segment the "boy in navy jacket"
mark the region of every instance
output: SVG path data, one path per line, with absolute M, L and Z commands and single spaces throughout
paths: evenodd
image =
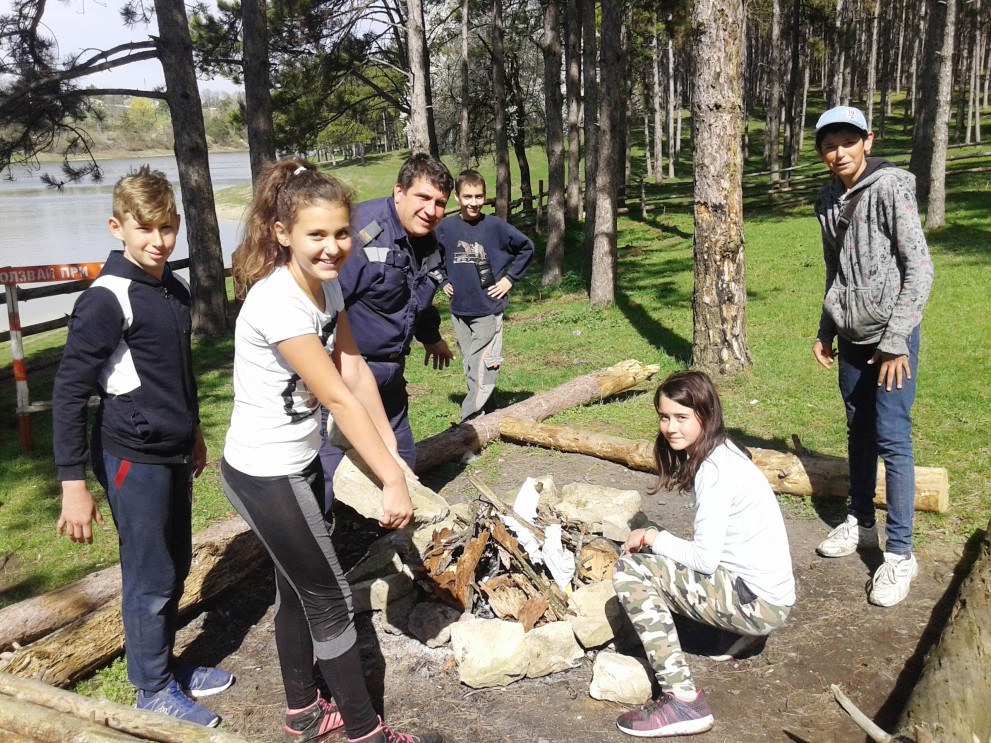
M 508 291 L 523 277 L 533 256 L 534 246 L 531 240 L 502 219 L 481 213 L 486 191 L 485 180 L 476 170 L 463 170 L 455 181 L 455 197 L 460 207 L 460 214 L 444 219 L 436 229 L 437 240 L 443 245 L 448 282 L 441 288 L 451 299 L 450 307 L 467 381 L 467 394 L 461 406 L 461 423 L 494 409 L 494 393 L 499 370 L 503 362 L 502 349 L 503 313 L 508 304 Z
M 189 698 L 206 696 L 229 688 L 234 678 L 223 670 L 182 665 L 173 656 L 179 602 L 191 562 L 191 510 L 192 478 L 201 474 L 206 462 L 206 450 L 198 423 L 198 405 L 190 342 L 191 323 L 189 286 L 166 263 L 176 244 L 179 221 L 172 189 L 164 174 L 145 167 L 121 179 L 115 186 L 109 227 L 113 236 L 123 242 L 123 251 L 112 251 L 96 281 L 78 298 L 69 321 L 68 334 L 53 393 L 53 432 L 55 460 L 62 489 L 62 508 L 56 531 L 74 542 L 92 542 L 92 521 L 103 524 L 103 517 L 85 482 L 85 463 L 91 459 L 95 475 L 105 490 L 118 533 L 122 580 L 122 606 L 129 679 L 138 689 L 136 706 L 212 727 L 220 723 L 218 715 Z M 94 392 L 101 397 L 89 445 L 87 439 L 87 402 Z

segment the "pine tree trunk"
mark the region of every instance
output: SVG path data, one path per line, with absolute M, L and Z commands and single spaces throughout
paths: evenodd
M 511 180 L 509 161 L 509 148 L 507 126 L 507 108 L 505 58 L 503 40 L 503 25 L 502 0 L 493 0 L 492 21 L 492 37 L 491 44 L 494 108 L 494 131 L 496 170 L 496 190 L 495 215 L 504 220 L 508 220 Z
M 874 0 L 874 8 L 871 29 L 871 38 L 866 90 L 866 118 L 869 131 L 873 131 L 874 97 L 876 88 L 877 68 L 877 60 L 880 12 L 882 0 Z
M 242 0 L 241 4 L 245 101 L 250 163 L 252 182 L 256 182 L 262 169 L 266 164 L 275 160 L 276 151 L 270 92 L 271 88 L 269 64 L 268 32 L 265 0 Z
M 429 90 L 428 82 L 429 72 L 423 17 L 422 0 L 407 0 L 408 15 L 407 20 L 407 35 L 410 72 L 410 138 L 411 149 L 415 152 L 426 152 L 438 156 L 436 141 L 431 136 Z
M 668 84 L 667 107 L 667 118 L 668 126 L 667 130 L 668 140 L 668 178 L 675 178 L 674 166 L 677 159 L 678 149 L 680 142 L 680 130 L 676 137 L 675 130 L 675 77 L 674 60 L 673 39 L 669 34 L 667 49 L 667 76 Z
M 625 2 L 604 2 L 601 9 L 601 43 L 600 58 L 601 94 L 598 119 L 599 125 L 597 176 L 595 184 L 596 198 L 596 213 L 590 289 L 590 307 L 604 307 L 615 302 L 615 286 L 617 206 L 617 161 L 621 161 L 622 151 L 618 150 L 619 120 L 619 99 L 625 87 L 623 79 L 622 28 Z
M 932 4 L 924 55 L 925 68 L 921 90 L 909 169 L 917 178 L 917 195 L 920 205 L 927 202 L 926 229 L 940 227 L 945 219 L 945 172 L 950 104 L 956 0 L 941 0 Z
M 766 127 L 765 138 L 766 166 L 770 173 L 770 183 L 777 183 L 780 179 L 779 136 L 781 120 L 781 109 L 782 67 L 779 63 L 769 65 L 770 84 L 767 100 Z M 770 46 L 770 58 L 776 62 L 781 58 L 781 15 L 780 0 L 772 0 L 772 12 Z
M 660 185 L 663 181 L 663 100 L 661 87 L 659 35 L 658 28 L 659 19 L 654 15 L 651 49 L 652 83 L 652 94 L 651 98 L 653 106 L 654 126 L 654 162 L 653 175 L 654 183 Z
M 581 42 L 582 28 L 575 20 L 580 17 L 580 0 L 567 0 L 566 42 L 565 51 L 568 136 L 567 194 L 566 203 L 566 221 L 578 222 L 581 207 L 581 135 L 580 125 L 581 103 Z
M 583 265 L 583 275 L 589 275 L 593 258 L 596 212 L 596 190 L 598 151 L 598 128 L 599 82 L 597 76 L 598 46 L 596 35 L 596 0 L 582 0 L 582 34 L 583 50 L 582 54 L 584 103 L 585 167 L 585 207 Z
M 468 108 L 470 97 L 470 87 L 468 58 L 469 50 L 469 15 L 468 0 L 461 0 L 461 38 L 460 61 L 461 87 L 461 100 L 459 106 L 459 127 L 458 148 L 459 164 L 462 169 L 469 169 L 469 125 Z
M 561 23 L 561 0 L 545 0 L 543 36 L 540 44 L 544 63 L 544 86 L 546 147 L 548 167 L 547 237 L 543 270 L 541 281 L 543 286 L 560 281 L 563 271 L 565 215 L 565 179 L 563 129 L 563 103 L 560 84 L 562 64 Z
M 706 64 L 696 65 L 692 99 L 693 141 L 695 172 L 694 256 L 695 260 L 693 303 L 694 324 L 692 362 L 694 367 L 724 375 L 738 373 L 752 364 L 747 341 L 745 316 L 746 302 L 742 194 L 743 83 L 741 69 L 745 25 L 742 0 L 696 0 L 692 16 L 695 50 L 706 50 Z
M 227 298 L 224 280 L 224 266 L 208 157 L 208 150 L 200 96 L 196 79 L 188 22 L 184 5 L 166 0 L 155 0 L 159 31 L 158 44 L 166 86 L 166 98 L 173 122 L 174 148 L 186 221 L 187 242 L 189 246 L 193 334 L 198 337 L 219 337 L 227 332 Z

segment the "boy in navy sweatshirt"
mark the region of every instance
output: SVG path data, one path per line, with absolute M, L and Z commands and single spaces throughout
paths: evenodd
M 508 304 L 507 293 L 523 276 L 533 256 L 534 246 L 531 240 L 506 222 L 494 216 L 482 214 L 486 191 L 485 180 L 476 170 L 464 170 L 457 176 L 454 194 L 461 212 L 443 220 L 434 232 L 443 248 L 448 281 L 441 288 L 451 298 L 450 307 L 467 381 L 467 394 L 461 406 L 461 423 L 483 414 L 495 408 L 493 395 L 502 359 L 503 313 Z
M 69 321 L 68 334 L 53 393 L 53 432 L 55 460 L 62 489 L 62 508 L 56 532 L 75 542 L 92 543 L 92 522 L 104 521 L 85 480 L 85 462 L 91 458 L 94 473 L 106 492 L 118 534 L 122 581 L 122 608 L 129 680 L 138 688 L 136 706 L 211 727 L 219 724 L 219 716 L 191 699 L 217 693 L 233 684 L 233 677 L 224 670 L 183 665 L 173 657 L 179 603 L 191 562 L 191 482 L 206 466 L 206 450 L 198 423 L 198 405 L 190 342 L 191 323 L 189 286 L 166 263 L 176 244 L 179 221 L 172 189 L 164 174 L 144 167 L 115 184 L 110 233 L 123 243 L 123 251 L 111 252 L 97 280 L 78 298 Z M 87 443 L 87 405 L 94 392 L 100 399 L 91 438 Z

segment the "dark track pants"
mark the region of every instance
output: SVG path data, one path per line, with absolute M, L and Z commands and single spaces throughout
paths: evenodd
M 95 454 L 94 469 L 105 490 L 119 537 L 119 549 L 122 577 L 122 614 L 125 636 L 128 678 L 137 688 L 152 692 L 163 689 L 172 677 L 169 667 L 178 621 L 178 607 L 191 562 L 191 514 L 192 464 L 145 464 L 126 461 L 103 451 Z

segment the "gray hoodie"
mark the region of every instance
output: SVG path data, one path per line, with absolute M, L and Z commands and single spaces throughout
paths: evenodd
M 880 351 L 907 356 L 907 338 L 922 321 L 922 313 L 933 282 L 933 266 L 917 209 L 914 175 L 894 167 L 878 168 L 879 160 L 869 159 L 866 171 L 848 193 L 837 176 L 819 191 L 815 204 L 815 212 L 820 223 L 826 272 L 825 293 L 817 338 L 828 348 L 836 335 L 856 344 L 877 344 Z M 837 223 L 854 193 L 868 189 L 857 206 L 840 251 L 835 242 Z

